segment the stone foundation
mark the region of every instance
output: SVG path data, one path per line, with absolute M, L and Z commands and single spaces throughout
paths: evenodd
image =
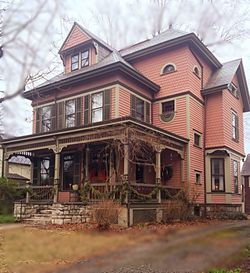
M 206 216 L 210 218 L 219 218 L 223 219 L 227 218 L 232 219 L 243 212 L 242 208 L 242 204 L 207 204 L 206 207 Z
M 70 223 L 84 223 L 92 221 L 92 209 L 90 205 L 86 206 L 82 204 L 35 204 L 15 203 L 14 209 L 14 213 L 15 217 L 19 220 L 31 221 L 35 223 L 47 223 L 56 224 L 60 225 Z

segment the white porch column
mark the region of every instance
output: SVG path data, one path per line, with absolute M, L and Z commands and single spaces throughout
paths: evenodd
M 3 161 L 4 167 L 3 172 L 3 176 L 7 178 L 7 177 L 9 173 L 9 164 L 8 160 L 10 159 L 11 154 L 7 152 L 5 152 L 4 155 Z
M 60 173 L 60 152 L 56 151 L 55 154 L 55 161 L 54 178 L 54 195 L 53 202 L 56 203 L 58 202 L 59 189 Z

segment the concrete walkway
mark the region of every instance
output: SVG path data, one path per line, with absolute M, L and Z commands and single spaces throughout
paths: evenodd
M 177 273 L 196 272 L 200 272 L 212 268 L 221 263 L 225 263 L 229 257 L 240 251 L 242 248 L 250 245 L 250 220 L 245 221 L 239 221 L 222 223 L 214 226 L 198 227 L 185 230 L 174 231 L 171 233 L 160 237 L 159 240 L 144 243 L 132 248 L 121 249 L 117 252 L 98 257 L 93 257 L 92 259 L 80 261 L 69 268 L 61 269 L 56 273 L 162 273 L 173 272 Z

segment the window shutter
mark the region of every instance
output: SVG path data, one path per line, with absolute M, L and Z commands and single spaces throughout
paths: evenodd
M 146 102 L 145 103 L 145 107 L 146 115 L 145 113 L 146 120 L 145 121 L 149 123 L 150 123 L 150 103 Z
M 73 182 L 77 184 L 81 183 L 80 182 L 80 153 L 75 153 L 74 156 L 74 175 Z
M 54 181 L 54 169 L 55 161 L 55 157 L 56 156 L 52 155 L 50 157 L 50 164 L 49 175 L 49 179 L 50 185 L 53 185 Z
M 32 184 L 34 185 L 38 185 L 38 159 L 37 157 L 33 157 L 32 161 L 33 163 L 33 172 L 32 176 L 33 174 L 32 180 L 33 178 Z
M 57 129 L 61 129 L 64 128 L 65 111 L 64 106 L 64 100 L 63 102 L 59 102 L 57 105 Z
M 136 117 L 136 97 L 135 96 L 131 94 L 130 100 L 131 98 L 131 115 L 132 117 Z
M 89 123 L 89 105 L 90 95 L 86 95 L 84 98 L 84 125 L 88 125 Z
M 82 97 L 78 98 L 76 100 L 76 126 L 78 126 L 82 125 Z
M 111 104 L 111 90 L 109 89 L 110 90 L 105 90 L 104 93 L 104 103 L 103 101 L 104 105 L 103 110 L 104 111 L 103 115 L 103 119 L 104 121 L 109 120 L 111 115 L 110 116 Z
M 237 114 L 236 116 L 236 139 L 238 142 L 239 138 L 239 118 Z
M 52 131 L 56 129 L 56 105 L 54 104 L 55 105 L 51 105 L 51 129 Z
M 40 133 L 41 132 L 40 121 L 40 116 L 41 108 L 37 108 L 36 111 L 36 133 Z

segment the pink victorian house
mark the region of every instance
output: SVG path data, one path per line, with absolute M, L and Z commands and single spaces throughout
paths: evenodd
M 84 184 L 89 183 L 92 190 L 101 193 L 113 192 L 115 199 L 121 190 L 121 185 L 128 185 L 129 190 L 124 202 L 128 211 L 129 224 L 138 222 L 138 214 L 146 221 L 149 215 L 157 220 L 157 209 L 172 195 L 185 186 L 191 195 L 196 194 L 195 209 L 196 214 L 208 213 L 216 208 L 234 211 L 242 211 L 242 196 L 240 178 L 240 162 L 244 157 L 243 128 L 243 112 L 250 111 L 250 100 L 242 60 L 233 60 L 222 64 L 199 39 L 195 34 L 170 29 L 149 40 L 128 47 L 118 51 L 75 22 L 59 51 L 64 69 L 64 73 L 55 77 L 34 89 L 25 92 L 24 97 L 32 102 L 33 110 L 33 134 L 2 141 L 7 161 L 11 156 L 21 154 L 31 158 L 33 174 L 30 187 L 45 194 L 33 201 L 53 207 L 68 204 L 82 205 L 76 190 L 84 188 Z M 96 195 L 90 192 L 88 196 L 91 201 Z M 146 195 L 151 199 L 137 198 Z M 5 174 L 9 171 L 5 163 Z M 29 204 L 33 203 L 30 195 Z

